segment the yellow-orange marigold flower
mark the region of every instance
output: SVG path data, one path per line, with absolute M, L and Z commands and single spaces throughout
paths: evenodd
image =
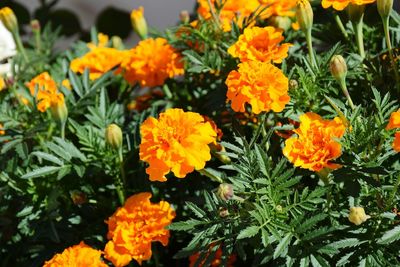
M 91 50 L 93 50 L 97 48 L 102 48 L 106 47 L 109 41 L 109 36 L 105 34 L 101 33 L 98 33 L 97 38 L 97 44 L 91 42 L 87 44 L 87 47 Z
M 215 253 L 214 258 L 208 266 L 214 267 L 218 267 L 222 266 L 222 250 L 223 249 L 219 248 L 218 249 Z M 189 259 L 190 264 L 189 267 L 194 267 L 196 262 L 198 259 L 200 255 L 200 253 L 197 253 L 190 256 Z M 234 267 L 234 265 L 236 261 L 236 255 L 232 254 L 229 258 L 226 266 L 229 267 Z M 204 260 L 197 265 L 195 266 L 202 267 L 203 267 L 205 263 L 205 260 Z M 209 252 L 206 254 L 210 254 L 211 253 L 211 249 L 215 246 L 214 245 L 213 243 L 210 247 Z
M 323 8 L 328 8 L 332 6 L 335 10 L 341 11 L 345 9 L 350 3 L 357 5 L 362 5 L 369 4 L 375 2 L 375 0 L 322 0 L 322 2 L 321 3 Z
M 260 4 L 259 4 L 258 0 L 226 0 L 219 14 L 219 18 L 221 22 L 223 30 L 227 32 L 231 30 L 231 25 L 234 20 L 240 27 L 242 27 L 244 19 L 249 16 L 258 8 Z M 197 0 L 199 6 L 197 11 L 199 15 L 205 19 L 210 19 L 212 16 L 211 10 L 207 0 Z M 210 0 L 214 12 L 216 12 L 214 7 L 216 0 Z
M 400 128 L 400 109 L 399 111 L 393 112 L 390 117 L 388 125 L 386 127 L 387 130 L 391 130 L 393 129 Z
M 239 37 L 238 41 L 234 44 L 228 49 L 228 53 L 234 57 L 238 57 L 242 62 L 250 61 L 258 61 L 279 63 L 283 62 L 281 61 L 288 56 L 288 51 L 291 44 L 288 43 L 280 44 L 284 39 L 281 29 L 277 29 L 271 26 L 268 26 L 263 28 L 259 27 L 246 28 L 243 34 Z
M 5 135 L 5 132 L 3 124 L 0 123 L 0 135 Z
M 340 165 L 329 162 L 338 158 L 341 154 L 341 144 L 336 139 L 341 138 L 345 132 L 345 127 L 341 119 L 337 117 L 332 120 L 325 120 L 317 114 L 309 112 L 300 116 L 300 127 L 293 131 L 299 136 L 290 138 L 285 141 L 285 146 L 283 149 L 283 153 L 294 165 L 294 166 L 318 172 L 325 168 L 334 169 L 340 167 Z
M 295 15 L 295 10 L 294 10 L 296 6 L 297 0 L 259 0 L 260 5 L 266 6 L 266 10 L 262 13 L 262 17 L 265 18 L 273 16 L 281 16 L 294 17 Z
M 66 249 L 61 253 L 57 254 L 51 259 L 44 263 L 43 267 L 64 267 L 68 266 L 70 267 L 74 266 L 85 267 L 105 267 L 109 266 L 101 260 L 101 256 L 102 252 L 94 249 L 87 245 L 83 242 L 80 242 L 80 244 L 70 247 Z
M 167 201 L 163 201 L 156 203 L 150 203 L 151 193 L 146 192 L 133 195 L 127 199 L 123 207 L 118 208 L 114 214 L 107 220 L 109 230 L 107 236 L 111 240 L 107 243 L 104 251 L 106 259 L 110 260 L 116 267 L 122 267 L 128 265 L 132 259 L 135 259 L 140 265 L 142 261 L 150 259 L 152 254 L 151 244 L 156 241 L 161 242 L 164 246 L 168 245 L 169 231 L 165 227 L 170 225 L 175 216 L 175 212 Z
M 396 132 L 395 134 L 395 138 L 393 143 L 392 146 L 395 151 L 400 152 L 400 132 Z
M 253 113 L 257 114 L 263 111 L 267 112 L 271 110 L 275 112 L 281 112 L 290 99 L 288 92 L 288 79 L 280 69 L 267 62 L 253 61 L 238 64 L 239 69 L 230 72 L 225 83 L 228 87 L 227 98 L 231 103 L 232 109 L 237 112 L 245 112 L 245 105 L 246 103 L 251 105 Z
M 36 96 L 37 105 L 38 111 L 45 112 L 51 105 L 60 101 L 64 101 L 64 95 L 58 92 L 56 83 L 49 74 L 48 72 L 44 72 L 33 78 L 29 83 L 25 84 L 29 89 L 32 96 Z
M 166 181 L 165 175 L 172 171 L 176 177 L 183 178 L 195 169 L 199 170 L 204 168 L 206 162 L 211 159 L 210 149 L 208 144 L 215 142 L 217 134 L 212 127 L 209 122 L 205 122 L 204 118 L 200 114 L 192 112 L 185 112 L 181 109 L 169 109 L 161 113 L 158 120 L 152 117 L 148 118 L 141 126 L 140 130 L 142 138 L 139 155 L 141 160 L 146 161 L 149 165 L 146 171 L 151 181 Z
M 121 65 L 124 71 L 124 76 L 127 81 L 132 84 L 138 82 L 142 87 L 147 86 L 161 86 L 167 78 L 172 78 L 175 76 L 184 74 L 183 63 L 180 56 L 171 45 L 169 45 L 166 39 L 160 38 L 154 39 L 150 38 L 140 42 L 137 46 L 130 50 L 127 56 L 123 61 Z
M 127 54 L 126 51 L 122 51 L 114 48 L 103 47 L 95 48 L 83 56 L 75 59 L 70 62 L 70 67 L 73 72 L 83 74 L 86 68 L 88 69 L 90 74 L 89 75 L 91 80 L 95 80 L 107 72 L 118 66 Z
M 4 78 L 0 76 L 0 91 L 1 91 L 6 88 L 6 86 Z

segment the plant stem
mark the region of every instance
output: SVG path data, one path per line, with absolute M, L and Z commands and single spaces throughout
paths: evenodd
M 118 197 L 121 205 L 124 205 L 125 201 L 124 185 L 125 183 L 125 174 L 124 170 L 123 161 L 122 147 L 121 146 L 118 150 L 118 162 L 120 169 L 120 175 L 117 175 L 115 179 L 116 188 Z
M 353 28 L 355 32 L 356 41 L 359 52 L 359 54 L 363 60 L 365 58 L 365 54 L 363 38 L 363 15 L 360 20 L 357 22 L 352 22 Z
M 64 141 L 65 137 L 65 132 L 66 120 L 64 120 L 60 122 L 61 130 L 61 137 Z
M 314 68 L 317 69 L 317 65 L 313 49 L 312 40 L 312 35 L 311 28 L 307 30 L 306 35 L 306 40 L 309 54 L 310 60 L 311 63 Z
M 399 92 L 400 90 L 399 84 L 400 80 L 396 62 L 393 55 L 391 42 L 389 30 L 389 17 L 387 17 L 383 19 L 383 24 L 386 42 L 389 54 L 389 56 L 391 61 L 395 76 L 396 83 L 396 87 Z
M 348 38 L 348 34 L 343 24 L 339 15 L 337 14 L 335 14 L 334 17 L 337 24 L 337 25 L 342 33 L 347 40 Z
M 13 36 L 17 46 L 19 52 L 22 54 L 25 61 L 27 64 L 29 61 L 29 60 L 24 47 L 21 40 L 20 35 L 17 33 L 12 33 Z
M 344 79 L 341 81 L 340 82 L 340 86 L 343 92 L 343 93 L 347 99 L 348 102 L 352 110 L 356 109 L 355 108 L 355 106 L 348 91 L 346 83 Z
M 390 198 L 390 201 L 388 202 L 390 206 L 394 205 L 393 204 L 393 201 L 395 197 L 397 192 L 400 185 L 400 176 L 398 176 L 396 183 L 393 188 Z M 389 207 L 392 208 L 393 208 L 393 207 Z
M 221 26 L 219 17 L 217 15 L 215 12 L 214 7 L 213 9 L 213 5 L 210 0 L 207 0 L 208 5 L 210 9 L 210 13 L 211 13 L 214 20 L 220 28 L 220 26 Z
M 198 170 L 199 173 L 206 176 L 211 179 L 211 180 L 219 183 L 223 183 L 222 179 L 221 179 L 218 177 L 214 175 L 205 169 L 200 169 L 202 170 Z

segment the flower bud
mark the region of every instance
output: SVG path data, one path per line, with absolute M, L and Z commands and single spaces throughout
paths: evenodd
M 219 214 L 221 218 L 225 218 L 225 217 L 229 216 L 229 212 L 228 209 L 224 208 L 221 207 L 219 210 Z
M 277 28 L 283 29 L 285 31 L 289 30 L 291 28 L 292 24 L 291 20 L 289 17 L 283 16 L 275 16 L 269 19 L 269 23 L 273 26 Z
M 378 11 L 381 17 L 384 19 L 389 17 L 392 9 L 393 7 L 393 0 L 377 0 L 377 5 Z
M 308 0 L 298 0 L 297 2 L 296 15 L 297 20 L 303 32 L 305 32 L 311 29 L 313 24 L 313 11 L 311 6 Z
M 119 49 L 117 50 L 122 50 L 124 49 L 124 45 L 122 39 L 118 36 L 112 36 L 111 41 L 113 49 L 114 48 Z
M 231 184 L 223 183 L 221 184 L 220 184 L 217 191 L 217 195 L 223 200 L 226 201 L 232 199 L 234 195 L 233 187 Z
M 335 55 L 331 58 L 330 65 L 330 70 L 333 77 L 339 82 L 340 82 L 346 78 L 347 72 L 347 65 L 345 59 L 340 55 Z
M 64 122 L 65 122 L 68 116 L 68 110 L 65 104 L 64 97 L 62 94 L 57 94 L 53 96 L 52 97 L 50 105 L 50 110 L 54 119 L 59 121 L 63 123 Z
M 358 226 L 359 225 L 363 223 L 368 219 L 370 218 L 370 216 L 365 214 L 365 212 L 363 208 L 361 207 L 352 207 L 351 206 L 350 211 L 348 218 L 350 222 Z
M 351 22 L 356 23 L 360 22 L 362 20 L 364 13 L 365 9 L 365 5 L 359 5 L 350 3 L 347 8 L 348 15 Z
M 141 6 L 137 9 L 132 10 L 131 15 L 131 21 L 134 31 L 139 35 L 141 39 L 146 39 L 147 37 L 148 32 L 147 27 L 147 23 L 145 19 L 143 14 L 144 12 L 144 8 Z
M 30 24 L 33 32 L 36 33 L 40 32 L 41 28 L 40 22 L 37 20 L 32 20 Z
M 291 79 L 289 82 L 289 90 L 294 90 L 298 89 L 299 85 L 297 81 L 298 80 Z
M 188 11 L 187 10 L 183 10 L 180 12 L 180 16 L 179 16 L 182 23 L 186 24 L 189 23 L 190 19 L 190 15 Z
M 77 190 L 74 190 L 70 192 L 70 196 L 72 200 L 75 205 L 81 205 L 87 202 L 87 197 L 85 193 Z
M 121 129 L 118 125 L 114 124 L 110 124 L 106 129 L 105 133 L 105 137 L 106 141 L 111 147 L 115 149 L 119 149 L 122 145 L 122 133 Z
M 7 29 L 11 32 L 15 34 L 18 32 L 18 22 L 16 17 L 14 13 L 11 8 L 7 7 L 5 7 L 0 9 L 0 20 Z

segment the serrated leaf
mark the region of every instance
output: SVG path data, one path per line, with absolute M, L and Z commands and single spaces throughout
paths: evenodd
M 379 244 L 389 244 L 400 239 L 400 225 L 384 233 L 382 237 L 376 242 Z
M 292 238 L 292 234 L 291 233 L 287 233 L 281 240 L 276 248 L 274 252 L 273 257 L 275 259 L 281 256 L 285 256 L 285 255 L 287 252 L 288 245 L 290 242 Z
M 55 173 L 59 171 L 62 167 L 58 166 L 46 166 L 41 168 L 40 168 L 33 171 L 25 174 L 20 178 L 24 179 L 28 179 L 40 177 Z
M 256 226 L 250 226 L 241 231 L 237 237 L 237 239 L 243 239 L 252 237 L 256 235 L 260 229 L 260 227 Z
M 64 164 L 60 159 L 53 155 L 44 152 L 36 151 L 38 152 L 33 152 L 32 155 L 37 156 L 37 157 L 51 162 L 61 166 Z

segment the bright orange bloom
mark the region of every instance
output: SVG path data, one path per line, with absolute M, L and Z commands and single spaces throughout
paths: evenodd
M 118 66 L 122 61 L 127 54 L 127 52 L 125 51 L 118 50 L 114 48 L 103 47 L 95 48 L 80 58 L 77 58 L 71 61 L 70 67 L 73 72 L 83 74 L 85 69 L 89 69 L 89 75 L 91 80 L 95 80 L 107 72 Z
M 375 0 L 322 0 L 322 2 L 321 3 L 323 8 L 328 8 L 332 6 L 335 10 L 341 11 L 345 9 L 350 3 L 357 5 L 362 5 L 369 4 L 375 2 Z
M 214 258 L 210 264 L 206 266 L 217 267 L 222 266 L 222 250 L 223 249 L 219 248 L 218 249 L 215 253 L 215 254 Z M 189 259 L 190 264 L 189 267 L 194 267 L 196 262 L 198 259 L 200 255 L 200 253 L 196 253 L 196 254 L 190 256 Z M 229 267 L 234 267 L 234 264 L 236 260 L 236 255 L 232 254 L 229 258 L 226 266 Z M 203 260 L 200 264 L 195 266 L 202 267 L 203 267 L 205 262 L 205 260 Z M 211 245 L 209 250 L 210 250 L 208 254 L 211 253 L 211 248 L 215 246 L 213 245 Z
M 395 134 L 395 138 L 393 143 L 392 146 L 395 151 L 400 152 L 400 132 L 396 132 Z
M 294 17 L 295 15 L 295 11 L 297 0 L 259 0 L 259 4 L 267 6 L 267 9 L 263 12 L 262 17 L 265 18 L 273 16 L 281 16 Z
M 231 103 L 232 109 L 237 112 L 245 112 L 245 105 L 246 103 L 251 105 L 253 113 L 258 114 L 263 111 L 267 112 L 271 110 L 275 112 L 281 112 L 290 99 L 288 92 L 288 79 L 279 68 L 275 67 L 271 63 L 255 61 L 247 61 L 249 62 L 240 63 L 238 71 L 235 70 L 230 72 L 225 83 L 228 87 L 227 98 Z
M 130 50 L 127 56 L 122 62 L 121 66 L 124 70 L 124 76 L 127 81 L 132 84 L 138 82 L 142 87 L 149 86 L 161 86 L 167 78 L 173 78 L 174 76 L 181 75 L 184 73 L 183 63 L 180 56 L 168 42 L 166 39 L 160 38 L 154 39 L 150 38 L 140 42 L 136 47 Z
M 200 170 L 204 168 L 206 162 L 211 159 L 210 149 L 208 144 L 215 142 L 217 133 L 213 129 L 210 123 L 205 121 L 200 114 L 192 112 L 185 112 L 181 109 L 169 109 L 161 113 L 158 120 L 152 117 L 148 118 L 141 126 L 140 130 L 142 138 L 139 155 L 141 160 L 145 161 L 150 164 L 146 171 L 151 181 L 166 181 L 165 175 L 172 171 L 176 177 L 183 178 L 195 169 Z
M 241 27 L 242 27 L 244 19 L 249 16 L 258 8 L 260 4 L 259 4 L 258 0 L 226 0 L 220 12 L 219 17 L 224 31 L 227 32 L 231 30 L 231 25 L 234 21 Z M 212 16 L 211 10 L 208 3 L 208 0 L 197 0 L 199 6 L 197 11 L 199 15 L 205 19 L 210 19 Z M 216 12 L 214 5 L 217 0 L 211 0 L 211 2 L 214 12 Z
M 83 242 L 80 242 L 80 244 L 70 247 L 66 249 L 60 254 L 56 254 L 53 258 L 48 261 L 44 263 L 43 267 L 64 267 L 68 266 L 91 267 L 105 267 L 109 266 L 101 260 L 101 256 L 102 252 L 94 249 L 87 245 Z
M 393 129 L 400 128 L 400 109 L 399 111 L 393 112 L 390 117 L 388 125 L 386 127 L 387 130 L 391 130 Z
M 4 88 L 5 90 L 6 86 L 4 78 L 0 76 L 0 93 Z
M 107 220 L 109 230 L 107 236 L 111 240 L 107 243 L 104 251 L 106 259 L 110 260 L 116 267 L 122 267 L 128 265 L 132 259 L 136 260 L 140 265 L 142 261 L 151 259 L 152 253 L 151 246 L 152 242 L 158 241 L 167 247 L 169 239 L 169 230 L 166 229 L 166 226 L 170 225 L 175 216 L 175 212 L 167 201 L 163 201 L 156 203 L 150 203 L 151 193 L 138 193 L 132 196 L 127 199 L 123 207 L 118 208 L 114 214 Z
M 288 56 L 288 51 L 291 44 L 288 43 L 280 44 L 284 39 L 281 29 L 277 29 L 271 26 L 269 26 L 262 28 L 258 27 L 246 28 L 243 34 L 239 37 L 238 41 L 234 44 L 228 49 L 228 53 L 234 57 L 238 57 L 241 62 L 252 61 L 256 61 L 280 63 L 282 62 L 282 60 Z
M 37 103 L 37 107 L 39 111 L 44 112 L 50 107 L 54 104 L 60 101 L 64 101 L 64 95 L 58 92 L 56 83 L 49 74 L 48 72 L 44 72 L 33 78 L 29 83 L 25 84 L 29 89 L 32 96 L 36 96 Z
M 5 132 L 3 124 L 0 123 L 0 135 L 5 135 Z
M 72 90 L 72 87 L 70 82 L 69 79 L 64 79 L 61 84 L 63 86 L 69 90 Z
M 101 33 L 98 33 L 97 38 L 97 44 L 91 42 L 87 44 L 88 48 L 91 50 L 93 50 L 97 48 L 102 48 L 107 47 L 107 45 L 109 41 L 109 36 L 105 34 Z
M 285 146 L 283 149 L 283 153 L 294 165 L 294 166 L 318 172 L 325 168 L 335 169 L 341 166 L 330 162 L 330 161 L 338 158 L 342 154 L 341 145 L 336 139 L 341 138 L 344 134 L 346 129 L 341 119 L 337 117 L 332 120 L 325 120 L 317 114 L 309 112 L 300 116 L 300 127 L 293 131 L 299 136 L 290 138 L 285 141 Z

